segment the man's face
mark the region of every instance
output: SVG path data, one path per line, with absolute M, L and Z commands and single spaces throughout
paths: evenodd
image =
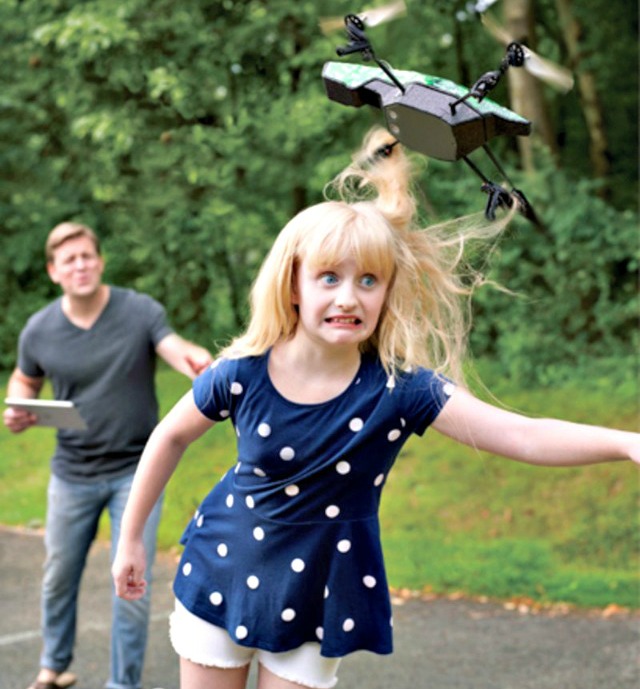
M 53 260 L 47 264 L 48 273 L 53 282 L 60 285 L 65 295 L 78 298 L 94 296 L 100 287 L 104 264 L 102 257 L 98 254 L 93 242 L 87 237 L 80 236 L 66 241 L 54 250 Z

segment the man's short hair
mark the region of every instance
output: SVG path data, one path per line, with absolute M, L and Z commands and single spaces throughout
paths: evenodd
M 45 247 L 45 252 L 47 263 L 53 262 L 55 250 L 67 241 L 79 237 L 87 237 L 92 241 L 98 254 L 101 255 L 100 243 L 99 239 L 93 230 L 89 227 L 80 223 L 72 222 L 63 222 L 52 229 L 48 236 Z

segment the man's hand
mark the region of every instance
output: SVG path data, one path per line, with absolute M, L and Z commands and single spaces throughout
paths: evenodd
M 19 433 L 34 425 L 37 421 L 37 415 L 22 409 L 18 409 L 13 407 L 9 407 L 3 411 L 3 420 L 5 425 L 12 433 Z
M 171 366 L 176 370 L 193 379 L 209 365 L 213 362 L 213 358 L 210 352 L 204 348 L 186 340 L 174 333 L 171 333 L 161 340 L 156 348 L 157 354 L 161 357 Z
M 193 372 L 196 376 L 205 370 L 212 362 L 213 358 L 210 352 L 204 348 L 191 344 L 191 345 L 185 356 L 185 360 Z

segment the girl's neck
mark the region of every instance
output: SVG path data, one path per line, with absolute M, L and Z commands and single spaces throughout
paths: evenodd
M 271 350 L 268 368 L 271 381 L 280 394 L 291 401 L 304 404 L 322 403 L 336 397 L 346 390 L 356 376 L 360 366 L 360 351 L 352 347 L 346 348 L 334 347 L 328 348 L 308 346 L 308 342 L 304 348 L 296 337 L 277 343 Z

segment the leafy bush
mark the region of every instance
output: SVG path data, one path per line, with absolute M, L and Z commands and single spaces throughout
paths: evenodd
M 618 211 L 595 195 L 595 184 L 584 179 L 574 180 L 564 171 L 556 169 L 544 151 L 538 151 L 539 169 L 535 174 L 514 182 L 523 188 L 542 221 L 542 227 L 537 227 L 518 216 L 497 244 L 490 260 L 488 276 L 511 293 L 484 286 L 474 298 L 474 323 L 471 335 L 471 350 L 476 357 L 493 359 L 513 380 L 544 383 L 575 378 L 578 369 L 587 377 L 593 374 L 591 368 L 593 360 L 613 362 L 611 369 L 618 367 L 617 380 L 639 380 L 636 353 L 640 343 L 638 277 L 640 246 L 638 242 L 638 214 L 629 210 Z M 430 200 L 446 199 L 438 213 L 445 218 L 452 207 L 458 215 L 480 207 L 484 200 L 472 183 L 453 174 L 449 165 L 431 163 L 426 174 Z M 478 259 L 484 263 L 486 254 L 479 253 Z

